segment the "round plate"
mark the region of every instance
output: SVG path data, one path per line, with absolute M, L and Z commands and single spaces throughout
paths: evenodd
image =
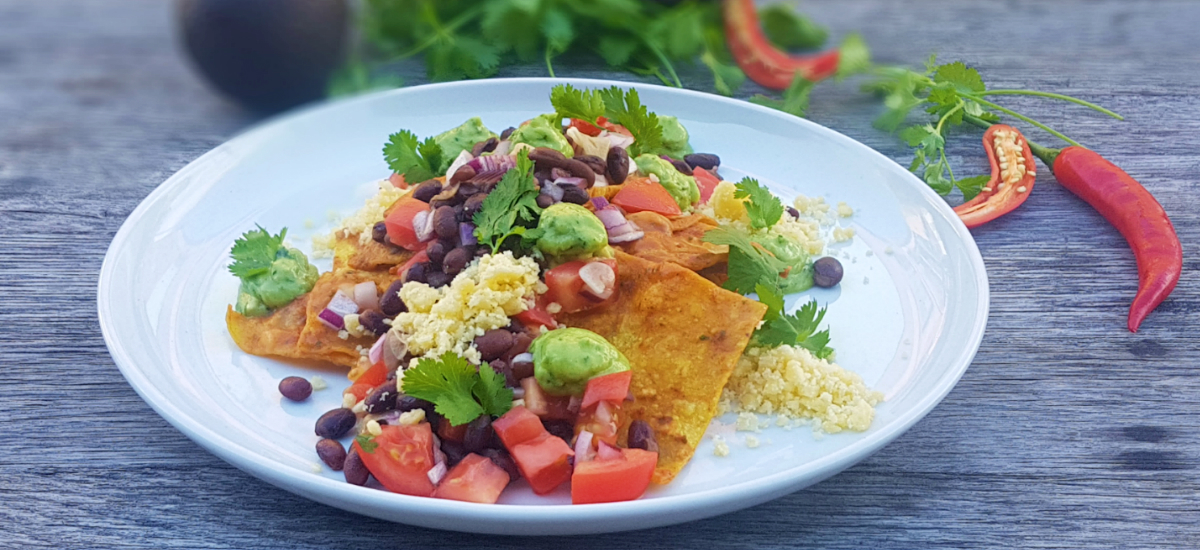
M 856 214 L 840 222 L 857 230 L 853 241 L 830 247 L 847 271 L 839 290 L 814 290 L 788 299 L 791 307 L 812 297 L 830 306 L 826 319 L 839 362 L 886 395 L 869 430 L 816 437 L 808 428 L 762 430 L 758 448 L 749 448 L 729 417 L 716 419 L 709 434 L 721 434 L 733 450 L 728 457 L 714 456 L 712 439 L 707 437 L 686 469 L 672 482 L 633 502 L 571 506 L 565 488 L 548 497 L 535 497 L 522 481 L 507 490 L 499 506 L 407 496 L 346 484 L 339 473 L 320 467 L 314 451 L 313 421 L 324 411 L 340 405 L 340 392 L 348 383 L 340 371 L 321 372 L 331 385 L 300 405 L 283 400 L 275 387 L 285 375 L 313 376 L 315 367 L 250 356 L 239 351 L 225 330 L 224 311 L 236 296 L 238 282 L 226 269 L 231 242 L 257 223 L 273 231 L 288 226 L 290 243 L 308 252 L 312 235 L 331 229 L 337 216 L 354 212 L 388 171 L 380 150 L 390 133 L 407 128 L 421 136 L 432 135 L 479 115 L 490 128 L 502 129 L 550 110 L 550 87 L 567 81 L 580 88 L 630 84 L 591 80 L 501 79 L 411 87 L 324 104 L 275 119 L 244 133 L 189 164 L 152 192 L 126 220 L 108 250 L 99 280 L 98 307 L 103 336 L 116 363 L 135 390 L 168 421 L 207 450 L 256 477 L 310 499 L 377 518 L 441 529 L 514 534 L 564 534 L 629 530 L 684 522 L 748 507 L 821 481 L 865 458 L 911 427 L 947 394 L 971 362 L 981 340 L 988 311 L 988 286 L 982 259 L 970 235 L 942 199 L 902 167 L 860 143 L 819 125 L 753 104 L 697 92 L 638 84 L 641 100 L 655 112 L 677 116 L 689 129 L 695 150 L 720 154 L 726 179 L 752 174 L 788 200 L 799 193 L 853 205 Z

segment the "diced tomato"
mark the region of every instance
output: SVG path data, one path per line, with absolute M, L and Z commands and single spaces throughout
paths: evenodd
M 609 122 L 606 117 L 599 117 L 597 121 L 599 126 L 611 132 L 621 134 L 632 137 L 632 133 L 622 125 Z
M 395 187 L 401 189 L 407 189 L 408 185 L 403 174 L 393 173 L 388 179 L 391 184 Z
M 682 211 L 671 195 L 661 184 L 653 182 L 647 178 L 630 178 L 621 186 L 621 190 L 610 201 L 630 213 L 646 211 L 655 212 L 668 217 L 677 217 L 681 215 Z
M 536 494 L 545 494 L 552 491 L 571 477 L 572 467 L 570 459 L 574 453 L 565 441 L 558 437 L 545 432 L 532 440 L 518 444 L 508 449 L 522 474 Z
M 372 438 L 375 448 L 371 451 L 366 451 L 357 440 L 353 444 L 364 464 L 374 477 L 389 491 L 416 496 L 432 496 L 434 492 L 434 484 L 429 480 L 428 472 L 434 465 L 434 447 L 432 430 L 429 423 L 422 423 L 410 426 L 388 425 L 381 426 L 382 433 Z
M 545 306 L 549 301 L 543 302 L 543 298 L 539 296 L 538 304 L 531 308 L 521 312 L 513 317 L 520 322 L 526 327 L 530 328 L 537 327 L 556 328 L 557 324 L 553 317 L 546 311 Z
M 554 419 L 574 421 L 576 414 L 570 410 L 570 396 L 553 396 L 546 393 L 537 382 L 535 377 L 529 377 L 522 380 L 521 384 L 525 391 L 524 400 L 527 409 L 539 417 L 545 419 Z
M 720 182 L 720 178 L 704 169 L 699 167 L 693 169 L 693 175 L 699 188 L 701 198 L 700 203 L 707 203 L 711 197 L 716 187 Z
M 577 464 L 571 477 L 572 485 L 572 504 L 602 503 L 634 500 L 643 495 L 650 483 L 658 458 L 658 453 L 639 449 L 620 449 L 620 458 L 605 460 L 598 459 Z
M 618 406 L 628 397 L 632 373 L 630 369 L 593 378 L 588 380 L 581 405 L 581 410 L 588 410 L 600 402 L 605 401 Z
M 406 195 L 394 203 L 387 214 L 385 221 L 388 239 L 395 245 L 414 251 L 422 249 L 424 245 L 417 237 L 413 219 L 421 212 L 429 212 L 430 205 L 415 198 L 410 195 Z
M 569 127 L 574 127 L 583 134 L 594 137 L 599 136 L 602 131 L 602 129 L 584 120 L 572 118 Z
M 361 383 L 354 383 L 345 390 L 344 389 L 343 395 L 347 394 L 351 394 L 355 396 L 356 402 L 361 401 L 367 396 L 374 387 L 370 385 Z
M 451 470 L 435 489 L 434 496 L 439 498 L 488 504 L 494 504 L 510 481 L 510 475 L 488 458 L 472 453 L 464 458 Z
M 516 406 L 493 422 L 492 426 L 506 448 L 511 448 L 519 444 L 532 440 L 544 433 L 548 433 L 545 429 L 540 418 L 523 406 Z
M 365 384 L 373 388 L 383 383 L 387 380 L 388 370 L 382 360 L 375 363 L 353 380 L 357 384 Z
M 541 296 L 548 300 L 560 305 L 562 312 L 570 313 L 589 309 L 614 300 L 617 296 L 617 263 L 613 258 L 587 261 L 579 260 L 565 263 L 547 271 L 544 279 L 549 290 Z M 580 275 L 580 271 L 591 262 L 599 262 L 611 268 L 613 273 L 612 288 L 607 288 L 601 294 L 607 293 L 607 297 L 601 298 L 587 286 L 584 280 Z

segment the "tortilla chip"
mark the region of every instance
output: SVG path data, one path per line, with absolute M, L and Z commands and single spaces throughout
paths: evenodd
M 226 320 L 229 333 L 237 345 L 246 353 L 261 356 L 275 356 L 289 358 L 301 358 L 297 345 L 300 334 L 306 323 L 306 314 L 309 294 L 304 294 L 283 307 L 266 316 L 258 317 L 247 317 L 235 311 L 231 304 L 227 309 Z
M 660 454 L 653 481 L 659 484 L 669 483 L 690 460 L 715 413 L 720 396 L 737 361 L 766 310 L 764 304 L 718 287 L 694 272 L 673 263 L 655 263 L 617 251 L 620 297 L 610 305 L 560 317 L 566 325 L 591 330 L 605 337 L 630 360 L 634 373 L 630 387 L 636 400 L 623 406 L 621 440 L 625 439 L 629 423 L 636 419 L 644 420 L 655 430 Z
M 610 185 L 606 186 L 594 186 L 588 190 L 589 197 L 602 197 L 610 201 L 621 189 L 622 185 Z
M 327 305 L 338 289 L 344 287 L 348 289 L 361 282 L 371 281 L 376 284 L 377 292 L 383 293 L 396 277 L 386 272 L 375 272 L 341 269 L 322 274 L 310 292 L 306 310 L 306 320 L 297 342 L 297 348 L 301 357 L 328 361 L 336 364 L 353 368 L 361 356 L 359 348 L 369 349 L 377 338 L 371 337 L 359 337 L 349 336 L 344 339 L 339 336 L 339 332 L 321 322 L 318 315 Z
M 333 262 L 334 270 L 346 269 L 365 271 L 385 271 L 389 268 L 405 263 L 412 256 L 413 252 L 395 247 L 381 244 L 371 239 L 364 244 L 360 240 L 359 234 L 339 236 L 334 245 L 334 257 Z
M 728 257 L 728 247 L 704 242 L 703 235 L 709 230 L 717 227 L 717 223 L 707 216 L 696 214 L 671 219 L 653 212 L 638 212 L 626 216 L 646 234 L 643 238 L 620 246 L 626 252 L 643 259 L 655 262 L 669 262 L 677 264 L 693 271 L 699 272 L 727 262 Z

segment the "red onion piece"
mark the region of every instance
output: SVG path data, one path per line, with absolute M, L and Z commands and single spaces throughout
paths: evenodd
M 605 226 L 608 233 L 610 244 L 617 244 L 635 241 L 644 237 L 644 233 L 631 221 L 627 220 L 618 208 L 612 205 L 607 205 L 603 208 L 598 207 L 595 213 Z M 598 196 L 593 201 L 593 206 L 597 205 L 596 199 L 605 200 Z
M 439 462 L 427 472 L 428 478 L 432 484 L 437 485 L 446 474 L 447 472 L 447 467 L 445 462 Z
M 584 430 L 579 433 L 576 437 L 576 441 L 574 451 L 575 455 L 574 459 L 576 464 L 592 460 L 596 453 L 591 444 L 593 440 L 593 436 L 592 432 Z
M 597 196 L 590 199 L 594 208 L 598 211 L 602 210 L 608 207 L 610 203 L 605 197 L 601 196 Z
M 339 289 L 331 299 L 325 308 L 343 316 L 358 313 L 359 309 L 358 304 L 345 292 Z
M 513 143 L 507 139 L 502 141 L 501 140 L 492 154 L 498 156 L 508 156 L 512 149 Z
M 378 291 L 374 282 L 368 281 L 354 285 L 354 299 L 360 311 L 371 310 L 379 310 Z
M 339 331 L 345 329 L 344 321 L 344 317 L 330 309 L 326 308 L 319 313 L 318 317 L 321 322 L 332 329 Z
M 573 185 L 582 188 L 586 188 L 586 182 L 583 178 L 573 177 L 559 177 L 552 182 L 556 185 Z
M 471 223 L 463 222 L 459 224 L 459 233 L 461 244 L 464 246 L 474 246 L 478 244 L 478 241 L 475 235 L 476 226 Z
M 605 136 L 609 139 L 611 146 L 626 149 L 634 142 L 634 137 L 612 132 L 608 132 Z
M 394 369 L 399 367 L 401 361 L 407 352 L 407 344 L 395 333 L 390 331 L 384 335 L 384 342 L 382 352 L 382 359 L 385 365 L 389 370 Z
M 582 396 L 576 395 L 571 395 L 568 404 L 568 411 L 573 413 L 577 413 L 581 407 L 582 403 Z
M 543 185 L 541 193 L 550 196 L 553 202 L 557 203 L 562 201 L 564 194 L 563 189 L 556 185 Z
M 596 210 L 595 214 L 603 223 L 606 229 L 610 230 L 627 225 L 629 223 L 617 208 L 604 208 Z
M 445 174 L 447 178 L 447 180 L 456 173 L 459 168 L 470 163 L 474 158 L 469 150 L 463 150 L 459 154 L 448 168 Z
M 379 337 L 369 350 L 368 357 L 372 365 L 373 364 L 378 363 L 383 357 L 383 352 L 384 344 L 387 336 L 386 334 Z
M 420 242 L 426 242 L 434 238 L 433 217 L 431 211 L 428 210 L 417 213 L 413 220 L 415 234 Z
M 620 459 L 622 458 L 622 453 L 620 449 L 609 444 L 603 441 L 600 441 L 596 455 L 596 460 L 600 461 L 604 461 Z
M 500 154 L 492 154 L 478 157 L 465 164 L 476 170 L 476 175 L 467 182 L 474 183 L 489 184 L 499 182 L 507 171 L 515 166 L 516 162 L 514 158 L 508 155 Z
M 619 244 L 636 241 L 644 237 L 645 233 L 639 230 L 635 230 L 620 236 L 612 237 L 609 240 L 610 244 Z
M 600 299 L 605 300 L 612 296 L 616 286 L 616 274 L 612 267 L 603 262 L 595 261 L 584 265 L 579 271 L 579 275 L 584 284 L 584 291 L 590 293 Z
M 599 423 L 603 424 L 613 421 L 612 413 L 607 401 L 601 401 L 596 405 L 595 420 Z

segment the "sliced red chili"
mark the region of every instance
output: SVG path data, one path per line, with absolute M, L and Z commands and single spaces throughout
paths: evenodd
M 724 0 L 724 16 L 726 39 L 733 57 L 739 66 L 751 80 L 765 87 L 782 90 L 788 88 L 798 73 L 811 81 L 820 81 L 837 73 L 840 60 L 840 51 L 836 49 L 817 54 L 794 56 L 778 49 L 771 44 L 762 30 L 754 0 Z
M 1025 201 L 1032 190 L 1036 176 L 1033 153 L 1023 135 L 1016 129 L 1008 125 L 996 124 L 988 128 L 983 137 L 983 142 L 991 167 L 991 178 L 978 195 L 954 209 L 967 227 L 972 228 L 982 225 L 1012 211 Z

